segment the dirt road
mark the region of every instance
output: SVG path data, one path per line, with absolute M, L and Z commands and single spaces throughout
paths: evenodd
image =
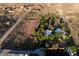
M 23 19 L 23 17 L 27 14 L 29 14 L 27 13 L 33 9 L 28 9 L 17 21 L 8 31 L 3 35 L 5 36 L 2 36 L 1 40 L 0 38 L 0 46 L 2 44 L 5 39 L 6 41 L 6 39 L 8 36 L 15 28 Z

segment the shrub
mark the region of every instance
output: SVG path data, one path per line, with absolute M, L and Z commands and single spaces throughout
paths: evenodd
M 49 40 L 54 40 L 55 39 L 55 35 L 51 35 L 50 37 L 49 35 Z
M 41 40 L 46 40 L 47 39 L 46 36 L 41 36 Z
M 64 23 L 60 23 L 60 27 L 62 28 L 65 27 Z
M 55 33 L 54 35 L 56 36 L 54 37 L 58 39 L 59 35 L 59 33 Z
M 75 46 L 68 46 L 73 50 L 71 51 L 76 52 L 77 51 L 77 47 Z
M 45 16 L 40 16 L 40 22 L 43 23 L 45 22 Z
M 53 15 L 51 18 L 51 24 L 52 26 L 55 22 L 55 18 L 56 19 Z

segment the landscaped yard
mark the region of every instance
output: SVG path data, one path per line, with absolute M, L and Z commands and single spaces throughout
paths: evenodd
M 47 16 L 40 16 L 40 23 L 37 29 L 35 29 L 35 30 L 32 34 L 35 44 L 37 47 L 50 48 L 55 48 L 53 47 L 60 48 L 60 47 L 63 48 L 63 47 L 66 48 L 71 45 L 72 47 L 74 45 L 73 40 L 73 39 L 69 30 L 66 23 L 64 22 L 64 18 L 63 17 L 59 18 L 56 16 L 50 15 L 52 16 L 45 17 Z

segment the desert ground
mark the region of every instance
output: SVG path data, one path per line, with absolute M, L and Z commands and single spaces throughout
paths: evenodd
M 38 25 L 39 15 L 42 14 L 43 15 L 44 14 L 48 14 L 49 12 L 49 14 L 53 13 L 57 15 L 64 16 L 65 18 L 65 20 L 68 24 L 68 26 L 74 39 L 76 45 L 79 45 L 79 4 L 75 3 L 77 4 L 71 4 L 73 3 L 69 4 L 63 4 L 65 3 L 61 4 L 55 4 L 57 3 L 53 4 L 25 4 L 27 3 L 23 4 L 17 4 L 11 3 L 13 4 L 0 4 L 0 15 L 3 15 L 4 14 L 4 10 L 8 8 L 9 7 L 13 9 L 13 11 L 8 14 L 8 16 L 12 16 L 16 21 L 16 22 L 20 22 L 18 21 L 19 19 L 18 18 L 22 17 L 27 10 L 31 8 L 32 8 L 32 11 L 30 13 L 26 14 L 27 15 L 23 18 L 26 19 L 20 24 L 21 26 L 20 27 L 18 26 L 14 27 L 17 28 L 12 30 L 14 31 L 11 31 L 12 29 L 9 31 L 6 32 L 8 33 L 10 34 L 8 35 L 7 36 L 7 37 L 5 35 L 6 33 L 1 37 L 0 38 L 3 39 L 7 39 L 3 41 L 2 40 L 0 41 L 4 43 L 2 43 L 3 48 L 8 46 L 9 47 L 13 48 L 11 47 L 15 47 L 19 46 L 17 47 L 21 46 L 17 44 L 21 44 L 24 43 L 26 36 L 29 36 L 30 34 L 34 29 L 34 27 L 38 27 L 34 25 L 38 24 L 36 25 Z M 32 22 L 28 21 L 26 22 L 27 19 L 33 19 L 31 20 L 35 19 L 35 21 L 30 21 Z M 13 38 L 13 36 L 17 36 L 16 39 L 12 40 L 11 38 L 8 38 L 11 37 Z M 31 44 L 32 43 L 28 43 L 29 42 L 27 39 L 28 42 L 27 43 L 28 46 L 27 46 L 28 48 Z M 16 34 L 17 32 L 18 34 L 18 30 L 16 29 L 20 28 L 19 31 L 20 35 Z M 3 38 L 4 37 L 5 37 L 7 38 Z M 32 41 L 31 39 L 30 42 Z M 30 16 L 32 17 L 29 17 Z M 21 32 L 23 33 L 20 33 Z

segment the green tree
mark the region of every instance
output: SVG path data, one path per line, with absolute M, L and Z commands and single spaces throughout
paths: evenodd
M 53 25 L 55 22 L 56 19 L 53 15 L 51 18 L 51 24 Z
M 60 23 L 60 27 L 62 28 L 65 27 L 64 23 Z
M 76 52 L 77 51 L 77 47 L 75 46 L 69 46 L 69 48 L 71 48 L 73 52 Z
M 45 22 L 45 16 L 42 16 L 41 14 L 40 18 L 40 22 L 43 23 Z
M 54 40 L 55 39 L 55 35 L 51 35 L 50 37 L 49 35 L 49 40 Z

